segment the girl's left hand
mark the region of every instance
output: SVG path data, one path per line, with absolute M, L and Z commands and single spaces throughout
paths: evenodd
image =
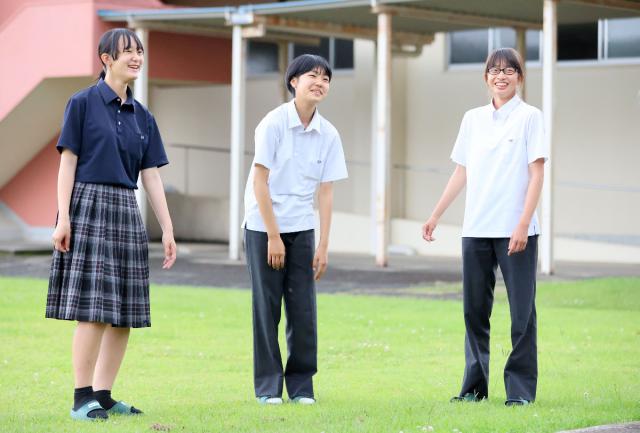
M 525 250 L 528 240 L 528 225 L 519 224 L 514 230 L 511 236 L 508 248 L 508 254 L 509 256 L 513 254 L 518 253 Z
M 164 251 L 165 256 L 162 268 L 165 269 L 170 269 L 176 261 L 177 251 L 177 247 L 172 233 L 163 233 L 162 240 Z
M 328 262 L 328 253 L 327 249 L 319 246 L 315 253 L 312 266 L 313 266 L 314 276 L 314 280 L 317 281 L 321 279 L 327 268 Z

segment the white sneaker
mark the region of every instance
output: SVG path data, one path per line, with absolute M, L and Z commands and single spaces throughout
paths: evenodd
M 278 397 L 260 396 L 262 397 L 257 397 L 257 400 L 259 404 L 268 405 L 278 405 L 283 404 L 283 402 L 282 398 Z
M 296 398 L 292 399 L 292 403 L 304 405 L 314 405 L 316 402 L 314 398 L 306 397 L 294 397 Z

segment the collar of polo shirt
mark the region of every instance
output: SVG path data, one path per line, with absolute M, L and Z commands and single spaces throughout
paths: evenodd
M 288 121 L 288 128 L 291 129 L 300 126 L 304 127 L 300 119 L 295 106 L 293 98 L 287 105 Z M 320 118 L 318 109 L 316 108 L 314 114 L 308 128 L 304 131 L 307 132 L 312 130 L 316 131 L 322 135 Z
M 496 110 L 493 104 L 493 101 L 490 102 L 488 106 L 489 106 L 494 120 L 501 120 L 506 119 L 511 112 L 521 103 L 521 99 L 516 92 L 513 98 L 501 107 Z
M 114 101 L 115 99 L 119 99 L 119 97 L 103 79 L 100 79 L 96 85 L 101 96 L 105 104 L 107 105 Z M 127 100 L 125 101 L 125 105 L 131 105 L 135 110 L 135 106 L 131 90 L 127 85 Z

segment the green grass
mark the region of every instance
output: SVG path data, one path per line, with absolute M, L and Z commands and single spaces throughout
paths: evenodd
M 135 418 L 112 418 L 106 423 L 78 423 L 68 419 L 73 387 L 69 349 L 74 323 L 43 319 L 47 281 L 0 277 L 0 432 L 152 432 L 155 428 L 170 428 L 172 432 L 298 432 L 310 433 L 400 432 L 545 432 L 640 419 L 640 279 L 614 279 L 538 284 L 539 373 L 538 402 L 529 407 L 505 408 L 502 369 L 510 348 L 508 306 L 499 294 L 493 315 L 490 401 L 477 404 L 450 404 L 447 400 L 459 390 L 464 361 L 463 348 L 464 333 L 460 301 L 337 295 L 319 295 L 319 372 L 315 379 L 317 406 L 258 407 L 253 398 L 250 292 L 246 291 L 156 286 L 152 288 L 152 328 L 133 331 L 130 346 L 113 394 L 145 410 L 146 416 Z

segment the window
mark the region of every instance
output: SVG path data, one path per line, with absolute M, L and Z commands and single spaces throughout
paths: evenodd
M 334 39 L 334 44 L 333 65 L 334 69 L 354 69 L 354 45 L 352 40 L 340 39 Z
M 605 26 L 606 30 L 605 57 L 610 58 L 619 58 L 640 57 L 640 18 L 627 18 L 625 19 L 607 20 Z
M 353 69 L 354 65 L 354 56 L 353 41 L 348 39 L 326 38 L 322 38 L 320 46 L 310 46 L 298 44 L 292 44 L 294 48 L 289 50 L 292 55 L 290 60 L 302 54 L 314 54 L 324 56 L 328 61 L 333 70 L 340 69 Z
M 558 26 L 558 48 L 557 52 L 559 61 L 604 61 L 618 59 L 640 58 L 640 18 L 622 18 L 616 19 L 601 20 L 597 22 L 574 24 L 563 24 Z M 511 28 L 490 28 L 492 29 L 460 31 L 449 33 L 449 64 L 476 64 L 484 62 L 489 51 L 499 47 L 516 47 L 516 31 Z M 541 31 L 535 30 L 527 30 L 525 36 L 527 61 L 540 61 L 541 55 Z
M 278 71 L 278 45 L 274 43 L 264 42 L 257 40 L 249 40 L 247 51 L 247 72 L 251 75 L 260 74 Z
M 293 44 L 293 58 L 297 57 L 303 54 L 312 54 L 319 55 L 329 60 L 330 58 L 330 40 L 327 38 L 322 38 L 319 46 L 297 44 Z
M 516 48 L 516 31 L 511 28 L 491 28 L 492 29 L 458 31 L 450 33 L 450 64 L 463 64 L 484 63 L 488 55 L 489 51 L 501 47 L 505 47 Z M 540 57 L 540 32 L 536 30 L 527 30 L 525 34 L 527 61 L 539 61 Z
M 493 37 L 492 49 L 500 47 L 505 47 L 516 48 L 516 41 L 517 35 L 515 29 L 511 28 L 498 28 L 492 29 Z M 541 32 L 537 30 L 526 30 L 525 34 L 526 56 L 526 61 L 540 61 L 540 44 Z
M 598 60 L 598 22 L 593 23 L 579 24 L 566 24 L 558 26 L 557 39 L 557 57 L 559 61 L 566 60 Z
M 354 65 L 354 49 L 352 40 L 332 38 L 322 38 L 319 46 L 295 44 L 289 44 L 290 60 L 302 54 L 306 53 L 320 55 L 326 58 L 334 70 L 344 70 L 353 69 Z M 247 69 L 249 75 L 253 75 L 278 72 L 278 44 L 251 39 L 248 42 Z
M 450 64 L 482 63 L 486 60 L 488 53 L 488 40 L 489 30 L 468 30 L 464 31 L 450 32 Z

